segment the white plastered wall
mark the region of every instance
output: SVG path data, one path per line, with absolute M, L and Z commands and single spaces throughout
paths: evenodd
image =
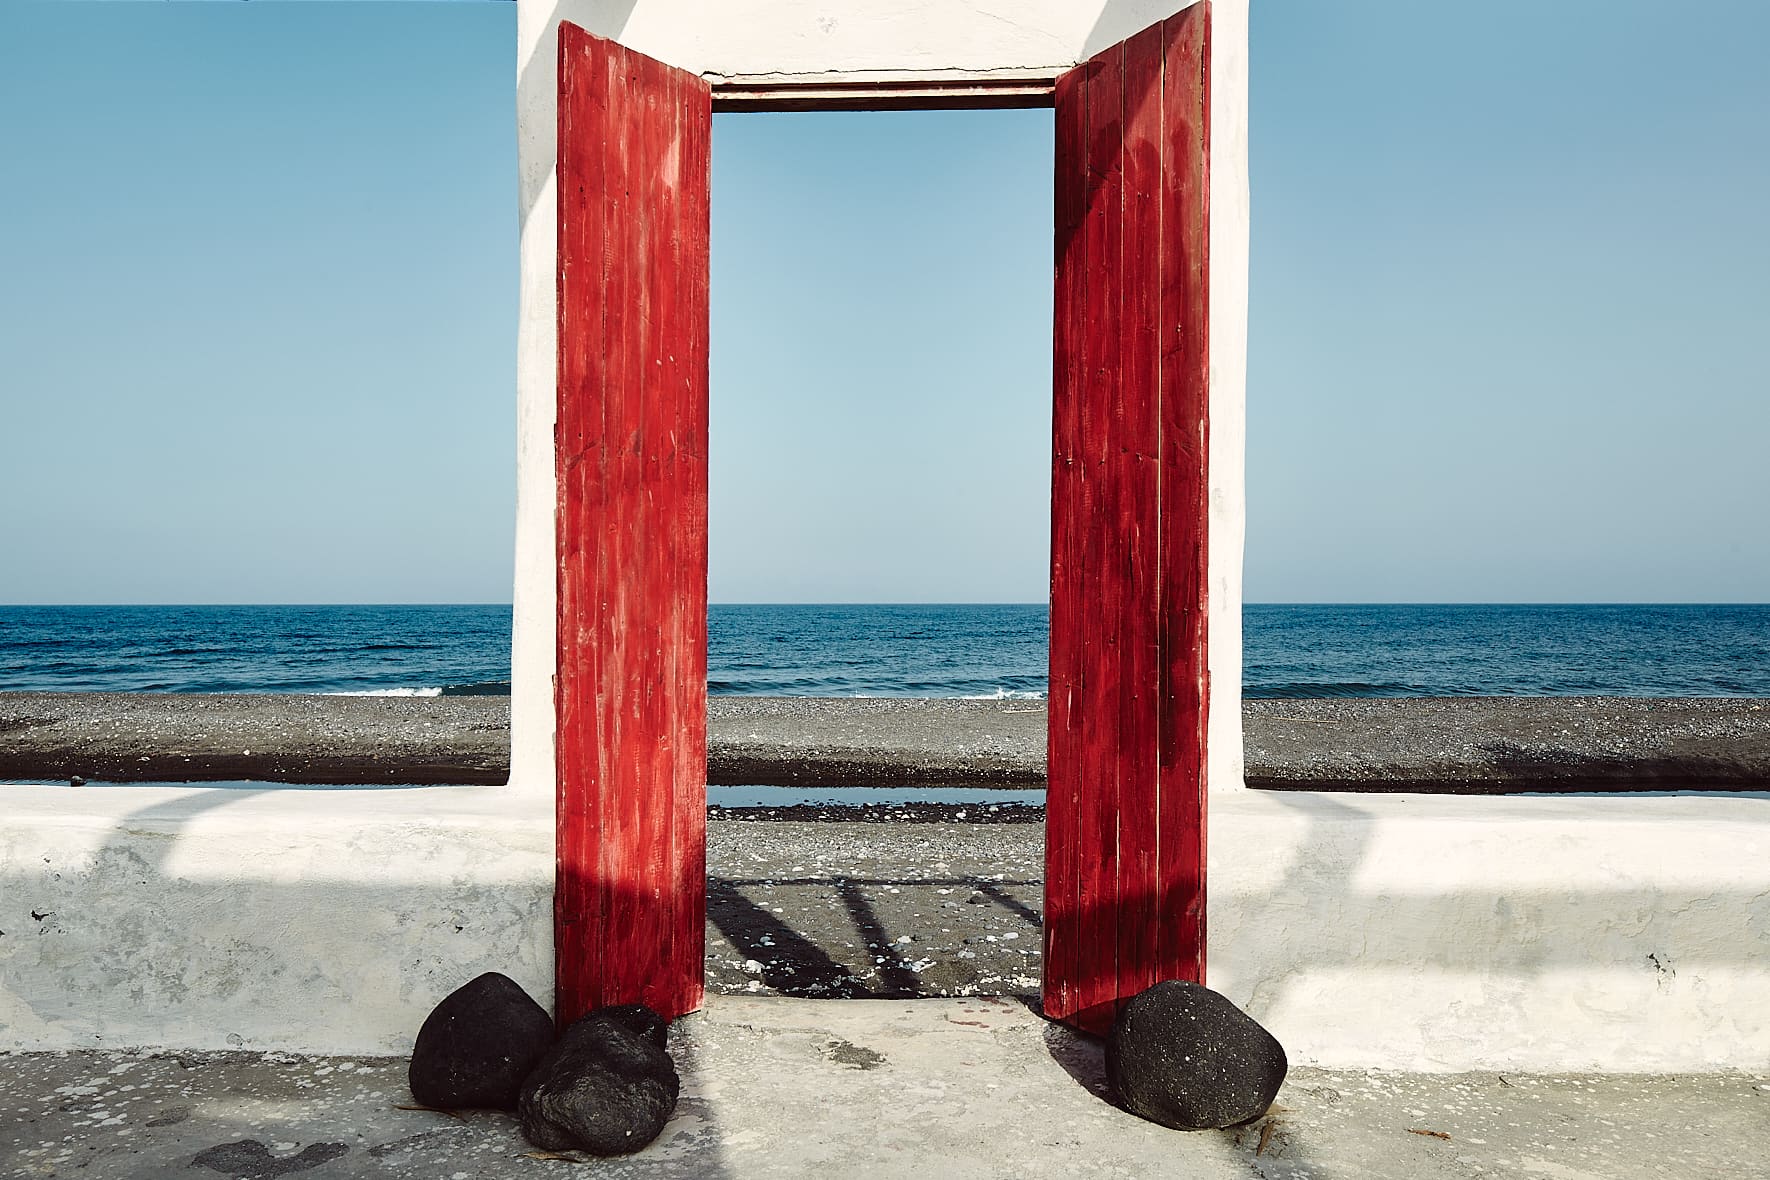
M 1667 1072 L 1770 1067 L 1770 796 L 1644 795 L 1601 797 L 1498 797 L 1243 791 L 1214 798 L 1209 869 L 1209 981 L 1272 1029 L 1297 1063 L 1381 1069 Z
M 287 1049 L 339 1053 L 404 1053 L 430 1007 L 451 989 L 487 970 L 503 971 L 546 1002 L 552 978 L 553 825 L 511 808 L 508 791 L 490 786 L 351 791 L 193 787 L 0 787 L 0 1051 L 128 1047 Z

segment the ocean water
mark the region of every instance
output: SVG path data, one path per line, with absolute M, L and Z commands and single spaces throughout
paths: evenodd
M 709 693 L 740 695 L 963 697 L 1012 699 L 1044 697 L 1047 681 L 1048 608 L 1043 605 L 713 605 L 709 612 Z
M 509 691 L 511 611 L 510 606 L 66 606 L 0 607 L 0 690 L 73 691 L 344 693 L 383 695 L 507 695 Z
M 1244 607 L 1244 694 L 1249 697 L 1359 697 L 1593 695 L 1656 697 L 1715 696 L 1770 697 L 1770 605 L 1249 605 Z
M 1519 695 L 1770 696 L 1770 606 L 1249 605 L 1244 610 L 1244 693 L 1250 697 Z M 509 693 L 511 609 L 508 605 L 458 606 L 296 606 L 0 607 L 0 691 L 288 692 L 394 695 L 493 695 Z M 716 694 L 763 695 L 1036 698 L 1045 694 L 1048 611 L 1043 605 L 782 606 L 714 605 L 709 617 L 709 689 Z

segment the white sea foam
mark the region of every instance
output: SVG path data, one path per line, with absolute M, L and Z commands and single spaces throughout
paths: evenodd
M 1033 690 L 1013 690 L 997 687 L 994 692 L 986 694 L 962 694 L 954 696 L 938 695 L 919 696 L 896 693 L 889 694 L 860 692 L 848 694 L 847 699 L 864 700 L 938 700 L 942 699 L 975 700 L 1046 700 L 1046 692 Z
M 440 697 L 444 688 L 439 687 L 398 688 L 325 692 L 318 695 L 333 695 L 353 697 Z

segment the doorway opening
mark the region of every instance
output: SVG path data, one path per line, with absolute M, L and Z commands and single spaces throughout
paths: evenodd
M 715 991 L 870 997 L 1038 992 L 1050 488 L 1052 111 L 1021 109 L 728 113 L 713 116 L 710 346 L 708 987 Z
M 1121 1002 L 1158 979 L 1203 977 L 1209 350 L 1209 6 L 1199 4 L 1108 49 L 1055 78 L 1053 360 L 1050 673 L 1041 1005 L 1046 1015 L 1100 1030 Z M 558 674 L 556 682 L 559 875 L 555 895 L 559 1015 L 564 1019 L 603 1003 L 643 1000 L 668 1016 L 698 1007 L 705 986 L 708 313 L 712 89 L 708 81 L 562 23 L 558 104 Z

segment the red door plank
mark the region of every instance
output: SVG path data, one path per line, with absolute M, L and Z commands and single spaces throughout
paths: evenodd
M 679 1009 L 698 1008 L 703 993 L 706 883 L 705 824 L 708 559 L 708 399 L 711 117 L 698 117 L 685 123 L 680 144 L 679 233 L 673 237 L 675 293 L 671 339 L 680 343 L 671 353 L 672 381 L 679 397 L 681 434 L 678 444 L 679 541 L 673 651 L 677 663 L 669 675 L 679 689 L 675 699 L 675 780 L 683 786 L 675 793 L 673 814 L 675 890 L 678 897 L 693 897 L 696 903 L 677 905 L 672 940 L 675 959 L 685 976 Z M 700 81 L 683 78 L 681 95 L 685 103 L 699 93 Z
M 1159 381 L 1159 285 L 1145 271 L 1146 244 L 1159 240 L 1162 103 L 1162 29 L 1157 25 L 1124 44 L 1122 245 L 1118 277 L 1121 305 L 1120 385 L 1123 410 L 1117 419 L 1118 534 L 1124 547 L 1119 674 L 1120 746 L 1118 754 L 1117 831 L 1117 971 L 1110 998 L 1133 994 L 1153 980 L 1157 916 L 1153 883 L 1157 877 L 1158 792 L 1148 789 L 1158 778 L 1159 677 L 1157 659 L 1164 616 L 1145 604 L 1159 603 L 1157 557 L 1162 518 L 1158 472 L 1161 447 Z
M 1076 1003 L 1072 985 L 1078 974 L 1077 931 L 1081 696 L 1084 690 L 1080 636 L 1087 613 L 1083 598 L 1085 528 L 1081 516 L 1080 398 L 1059 396 L 1054 399 L 1048 718 L 1046 899 L 1044 928 L 1045 1000 L 1046 1008 L 1073 1011 Z M 1056 271 L 1053 373 L 1059 390 L 1081 385 L 1083 361 L 1081 280 L 1087 265 L 1083 224 L 1087 193 L 1084 169 L 1057 168 L 1054 198 Z M 1086 112 L 1082 70 L 1067 73 L 1056 82 L 1056 160 L 1081 158 Z
M 671 1018 L 700 1006 L 703 983 L 705 761 L 707 308 L 710 92 L 703 80 L 561 23 L 558 146 L 559 240 L 558 568 L 556 1010 L 562 1023 L 603 1004 L 639 1001 Z
M 604 502 L 602 394 L 606 348 L 603 318 L 592 308 L 587 279 L 605 272 L 608 193 L 596 180 L 600 167 L 592 139 L 579 130 L 606 125 L 609 84 L 597 71 L 612 68 L 612 61 L 579 62 L 565 53 L 563 28 L 558 108 L 559 292 L 557 459 L 559 466 L 558 545 L 558 662 L 556 688 L 558 779 L 557 879 L 555 897 L 556 960 L 584 978 L 600 972 L 601 948 L 593 937 L 601 928 L 600 896 L 592 888 L 594 874 L 583 867 L 597 865 L 601 791 L 594 695 L 580 688 L 598 680 L 600 645 L 594 640 L 598 610 L 585 596 L 594 593 L 596 568 L 603 549 L 602 536 L 590 534 L 590 522 L 602 519 Z M 558 1008 L 581 1004 L 574 985 L 561 976 L 557 989 Z
M 1166 22 L 1163 109 L 1160 318 L 1174 329 L 1163 333 L 1161 364 L 1163 529 L 1159 591 L 1166 619 L 1159 653 L 1161 709 L 1158 906 L 1166 918 L 1158 932 L 1157 973 L 1161 978 L 1205 979 L 1206 765 L 1208 704 L 1207 585 L 1209 334 L 1208 236 L 1210 19 L 1208 5 L 1199 5 Z
M 1083 1012 L 1115 999 L 1117 968 L 1118 819 L 1120 780 L 1124 771 L 1122 646 L 1128 609 L 1125 560 L 1123 458 L 1126 385 L 1123 376 L 1121 321 L 1124 301 L 1123 136 L 1124 55 L 1122 46 L 1091 61 L 1087 76 L 1087 158 L 1089 193 L 1085 233 L 1090 258 L 1083 279 L 1089 300 L 1082 339 L 1087 353 L 1081 415 L 1087 470 L 1083 491 L 1092 605 L 1083 630 L 1088 690 L 1084 695 L 1080 928 L 1079 947 L 1083 969 L 1076 982 Z
M 1120 1002 L 1161 978 L 1203 978 L 1205 457 L 1203 438 L 1207 367 L 1205 124 L 1208 5 L 1200 4 L 1091 59 L 1058 81 L 1051 647 L 1045 1001 L 1046 1014 L 1097 1030 L 1108 1025 Z

